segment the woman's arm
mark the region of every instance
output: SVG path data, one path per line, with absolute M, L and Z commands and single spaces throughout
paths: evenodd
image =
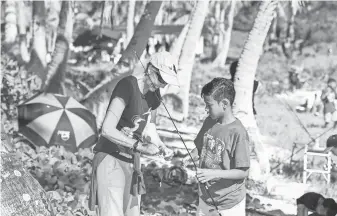
M 117 129 L 116 127 L 126 106 L 124 100 L 118 97 L 117 97 L 113 99 L 112 99 L 102 126 L 102 135 L 111 141 L 120 145 L 132 148 L 136 140 L 128 137 L 122 132 Z
M 173 155 L 173 151 L 171 149 L 167 148 L 163 141 L 161 139 L 156 128 L 155 122 L 156 112 L 157 114 L 156 110 L 153 110 L 151 113 L 151 117 L 148 121 L 142 135 L 144 139 L 148 142 L 152 143 L 158 147 L 162 152 L 166 159 L 170 159 Z
M 110 105 L 105 119 L 104 120 L 102 130 L 102 135 L 111 141 L 120 145 L 125 146 L 131 148 L 133 148 L 137 140 L 127 137 L 123 132 L 119 131 L 116 127 L 126 106 L 124 100 L 118 97 L 117 97 L 112 100 Z M 142 153 L 153 155 L 159 153 L 159 148 L 153 144 L 147 143 L 145 144 L 139 141 L 139 145 L 136 149 Z

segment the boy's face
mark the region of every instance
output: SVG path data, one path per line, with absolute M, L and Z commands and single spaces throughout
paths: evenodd
M 222 102 L 218 102 L 211 97 L 213 96 L 204 96 L 203 98 L 206 105 L 205 109 L 209 116 L 213 119 L 217 119 L 223 116 L 224 113 L 223 104 Z

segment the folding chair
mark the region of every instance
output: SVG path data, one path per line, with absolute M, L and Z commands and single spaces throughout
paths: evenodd
M 335 147 L 336 147 L 337 135 L 333 135 L 328 138 L 327 143 L 327 147 L 324 149 L 308 149 L 308 145 L 305 146 L 304 159 L 303 184 L 304 182 L 305 184 L 312 173 L 317 173 L 322 174 L 325 179 L 329 185 L 331 179 L 332 159 L 332 154 L 331 150 Z M 327 159 L 327 170 L 315 169 L 309 169 L 308 166 L 308 156 L 321 157 L 323 157 Z

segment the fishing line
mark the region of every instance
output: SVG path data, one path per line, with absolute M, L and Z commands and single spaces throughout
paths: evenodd
M 191 159 L 195 169 L 197 172 L 197 166 L 195 162 L 182 137 L 176 125 L 173 120 L 173 119 L 166 106 L 162 99 L 158 96 L 157 92 L 156 91 L 154 92 L 157 98 L 163 105 L 166 111 L 169 116 L 169 118 L 173 124 L 176 130 L 176 131 L 185 147 L 189 156 Z M 210 194 L 208 184 L 207 186 L 207 182 L 205 183 L 201 183 L 199 179 L 197 177 L 197 181 L 198 181 L 200 185 L 203 185 L 208 195 L 211 199 L 214 206 L 219 216 L 222 216 L 214 199 L 212 195 Z M 140 58 L 136 52 L 134 51 L 135 54 L 141 64 L 144 69 L 145 72 L 148 76 L 153 86 L 155 86 L 154 83 L 151 78 L 149 72 L 148 74 L 147 70 L 141 61 Z
M 316 140 L 324 135 L 333 129 L 334 129 L 334 126 L 322 132 L 321 134 L 314 138 L 311 135 L 298 116 L 295 112 L 287 102 L 286 100 L 279 99 L 284 106 L 286 104 L 288 109 L 289 109 L 296 118 L 301 127 L 302 127 L 310 138 L 311 140 L 302 147 L 293 153 L 293 155 L 286 159 L 291 159 L 292 157 L 293 156 L 300 152 L 301 150 L 305 148 L 305 146 L 310 144 L 316 141 Z M 278 168 L 281 164 L 280 163 L 275 166 L 276 167 L 271 168 L 271 171 L 273 171 Z

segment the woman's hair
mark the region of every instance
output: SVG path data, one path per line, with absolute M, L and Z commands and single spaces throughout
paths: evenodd
M 235 96 L 235 92 L 234 85 L 232 81 L 228 79 L 220 77 L 217 77 L 205 85 L 203 87 L 201 93 L 201 97 L 208 96 L 212 96 L 212 98 L 218 102 L 219 102 L 224 99 L 228 99 L 231 105 L 233 104 Z

